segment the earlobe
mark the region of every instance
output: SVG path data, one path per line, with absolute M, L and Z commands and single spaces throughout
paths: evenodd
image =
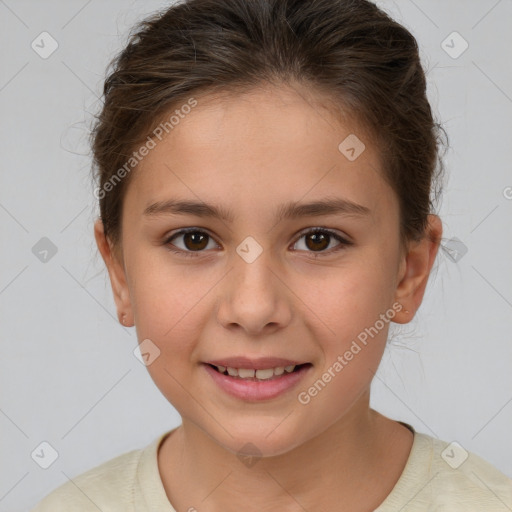
M 124 266 L 116 255 L 110 242 L 104 232 L 104 227 L 101 219 L 96 219 L 94 226 L 94 234 L 99 251 L 106 266 L 109 276 L 117 311 L 119 322 L 125 326 L 133 326 L 131 305 L 129 291 L 127 284 Z
M 442 224 L 440 218 L 436 215 L 431 214 L 428 218 L 428 224 L 425 235 L 421 240 L 410 243 L 401 266 L 400 278 L 395 295 L 395 300 L 401 304 L 403 308 L 395 317 L 393 321 L 397 323 L 406 323 L 410 321 L 421 304 L 428 281 L 429 276 L 437 254 L 442 234 Z

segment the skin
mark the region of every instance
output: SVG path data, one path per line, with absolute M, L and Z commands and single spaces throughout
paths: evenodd
M 149 338 L 162 352 L 147 368 L 157 387 L 182 416 L 182 425 L 166 437 L 158 452 L 158 464 L 165 491 L 176 510 L 185 511 L 192 507 L 202 511 L 248 510 L 261 511 L 337 510 L 366 511 L 376 508 L 391 491 L 403 470 L 414 439 L 409 429 L 369 408 L 370 385 L 385 348 L 389 323 L 305 406 L 297 401 L 297 393 L 308 389 L 349 347 L 358 334 L 398 302 L 404 307 L 392 320 L 398 323 L 409 323 L 420 304 L 439 245 L 427 237 L 404 248 L 399 244 L 399 210 L 397 196 L 381 175 L 379 153 L 357 124 L 343 123 L 322 106 L 319 96 L 297 88 L 268 86 L 230 97 L 197 97 L 198 105 L 139 163 L 125 197 L 122 218 L 122 246 L 114 248 L 104 234 L 100 219 L 95 224 L 95 238 L 109 273 L 119 317 L 126 315 L 125 325 L 135 325 L 139 341 Z M 274 399 L 256 403 L 231 397 L 218 388 L 200 363 L 235 355 L 284 357 L 313 363 L 310 373 L 297 387 Z M 371 209 L 368 216 L 340 214 L 276 221 L 274 214 L 278 206 L 291 200 L 305 202 L 340 196 Z M 186 199 L 217 204 L 234 212 L 233 222 L 199 216 L 168 214 L 146 219 L 142 212 L 149 204 L 171 198 Z M 165 240 L 184 227 L 194 227 L 210 234 L 207 247 L 190 258 L 170 252 Z M 318 227 L 330 229 L 354 242 L 333 253 L 339 242 L 328 236 L 325 248 L 311 243 L 300 231 Z M 352 132 L 365 142 L 366 150 L 351 163 L 337 147 Z M 264 251 L 253 263 L 247 263 L 235 250 L 248 235 L 256 239 Z M 251 468 L 243 464 L 236 454 L 248 441 L 256 446 L 262 455 Z M 442 234 L 441 219 L 431 214 L 427 231 L 437 241 Z M 172 241 L 176 250 L 196 247 L 182 235 Z

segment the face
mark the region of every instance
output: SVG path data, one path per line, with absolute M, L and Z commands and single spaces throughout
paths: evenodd
M 365 395 L 382 356 L 390 321 L 402 321 L 400 308 L 414 308 L 406 282 L 414 274 L 399 250 L 399 210 L 396 195 L 383 178 L 377 150 L 356 125 L 344 125 L 303 91 L 267 89 L 221 99 L 197 97 L 198 103 L 140 163 L 125 196 L 122 221 L 122 265 L 109 265 L 117 305 L 135 324 L 139 342 L 144 341 L 152 360 L 147 369 L 159 389 L 185 419 L 200 428 L 220 445 L 234 452 L 250 441 L 265 455 L 277 455 L 305 443 L 341 420 Z M 253 361 L 270 356 L 306 365 L 299 370 L 263 383 L 245 381 L 222 375 L 205 363 L 243 356 Z M 354 161 L 338 145 L 353 133 L 366 147 Z M 233 367 L 251 368 L 250 363 L 233 363 Z

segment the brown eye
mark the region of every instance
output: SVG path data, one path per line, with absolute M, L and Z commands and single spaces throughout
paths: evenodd
M 304 247 L 298 247 L 295 249 L 303 250 L 307 252 L 320 253 L 331 253 L 353 244 L 336 233 L 326 229 L 320 229 L 318 228 L 304 232 L 294 245 L 301 245 Z M 333 246 L 330 244 L 334 241 L 339 242 Z M 328 248 L 333 250 L 326 251 Z M 303 238 L 305 242 L 301 242 Z
M 182 254 L 186 256 L 194 256 L 198 253 L 204 252 L 205 249 L 218 247 L 217 245 L 208 233 L 195 229 L 188 230 L 183 230 L 174 234 L 165 241 L 165 245 L 167 245 L 169 250 L 173 252 Z M 209 247 L 209 243 L 213 244 Z
M 314 232 L 306 235 L 306 245 L 309 249 L 314 250 L 323 250 L 330 245 L 329 244 L 330 235 L 326 235 L 325 233 L 319 232 Z
M 183 239 L 185 247 L 190 250 L 194 251 L 201 250 L 205 248 L 209 237 L 205 234 L 200 232 L 190 232 L 192 233 L 187 233 L 183 235 Z

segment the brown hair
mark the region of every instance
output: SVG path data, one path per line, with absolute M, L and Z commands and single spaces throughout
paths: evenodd
M 237 93 L 268 83 L 278 85 L 296 83 L 331 98 L 333 104 L 358 120 L 380 150 L 384 177 L 396 192 L 400 207 L 400 229 L 402 243 L 425 236 L 427 218 L 440 191 L 439 177 L 443 171 L 443 162 L 439 150 L 444 129 L 434 120 L 426 94 L 426 81 L 415 38 L 410 32 L 368 0 L 184 0 L 138 23 L 130 35 L 127 47 L 110 62 L 111 71 L 104 84 L 104 105 L 96 119 L 91 138 L 98 190 L 109 191 L 100 193 L 100 213 L 106 235 L 118 251 L 121 240 L 121 222 L 123 198 L 133 172 L 114 183 L 115 175 L 131 157 L 138 144 L 148 136 L 165 114 L 177 105 L 189 102 L 192 95 L 217 92 Z

